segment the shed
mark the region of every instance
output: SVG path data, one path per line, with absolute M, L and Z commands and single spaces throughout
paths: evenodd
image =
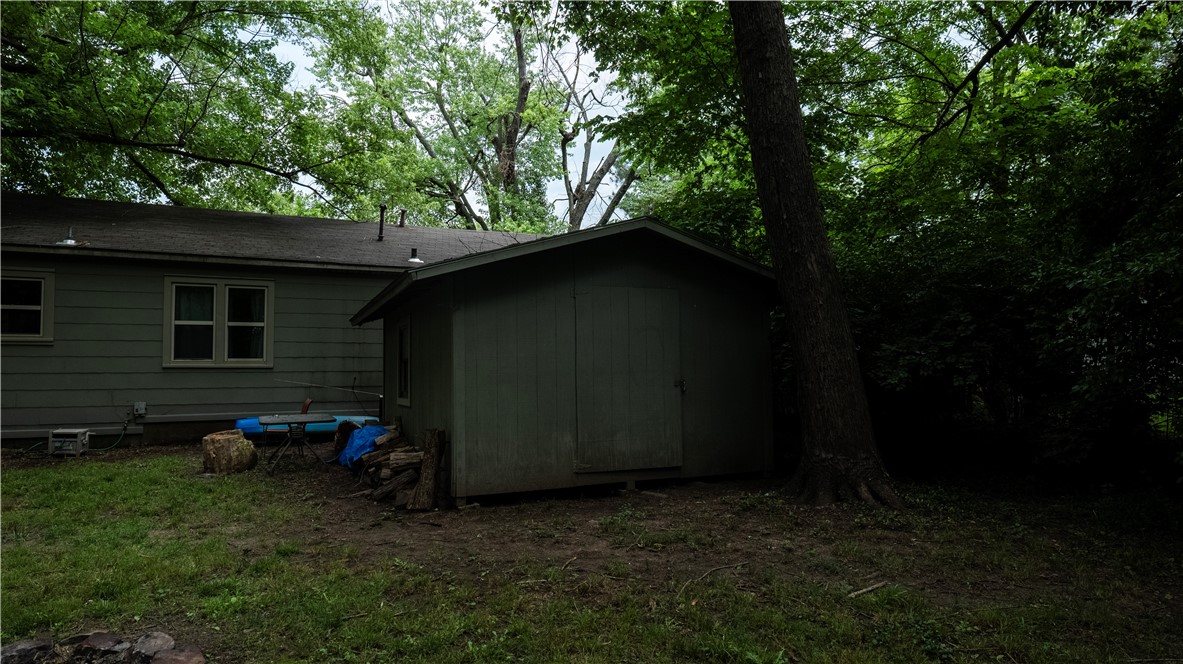
M 355 325 L 384 320 L 384 387 L 389 413 L 401 417 L 404 429 L 415 436 L 430 428 L 446 430 L 449 445 L 445 458 L 451 495 L 460 497 L 663 478 L 685 478 L 768 470 L 772 452 L 770 312 L 776 298 L 774 276 L 765 268 L 650 219 L 638 219 L 426 265 L 401 274 L 351 318 Z

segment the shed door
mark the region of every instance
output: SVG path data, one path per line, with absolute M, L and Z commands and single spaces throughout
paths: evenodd
M 599 472 L 681 466 L 682 458 L 680 335 L 678 291 L 669 289 L 618 287 L 600 287 L 576 295 L 576 370 L 578 431 L 575 472 Z

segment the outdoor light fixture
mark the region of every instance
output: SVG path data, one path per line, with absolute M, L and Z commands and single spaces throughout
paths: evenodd
M 72 226 L 68 228 L 68 233 L 66 238 L 56 243 L 57 245 L 62 246 L 71 246 L 69 247 L 77 246 L 79 243 L 74 239 L 73 234 L 73 228 Z

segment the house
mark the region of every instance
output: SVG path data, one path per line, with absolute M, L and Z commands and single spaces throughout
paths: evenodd
M 6 192 L 0 198 L 0 248 L 2 252 L 0 432 L 4 439 L 44 439 L 53 428 L 88 428 L 97 435 L 136 434 L 148 441 L 190 440 L 257 414 L 291 412 L 306 398 L 314 398 L 313 410 L 330 413 L 378 413 L 382 388 L 382 329 L 351 327 L 349 317 L 394 278 L 411 267 L 530 240 L 538 236 L 504 234 L 378 224 L 177 207 L 42 197 Z
M 771 403 L 770 312 L 777 295 L 770 271 L 654 221 L 639 219 L 424 265 L 402 273 L 352 317 L 353 324 L 383 322 L 388 412 L 402 419 L 404 430 L 415 436 L 428 429 L 444 429 L 448 444 L 445 459 L 451 496 L 458 497 L 662 478 L 680 478 L 768 470 L 771 465 Z

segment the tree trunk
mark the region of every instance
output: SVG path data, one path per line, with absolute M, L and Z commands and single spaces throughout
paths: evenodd
M 836 268 L 830 249 L 807 146 L 792 59 L 781 4 L 774 2 L 730 2 L 751 154 L 761 208 L 779 289 L 786 309 L 800 414 L 803 455 L 790 487 L 803 501 L 825 504 L 844 497 L 901 507 L 885 472 L 874 441 L 869 412 Z
M 419 481 L 415 488 L 407 507 L 413 510 L 429 510 L 435 507 L 436 482 L 443 443 L 443 432 L 435 429 L 428 429 L 425 433 L 422 462 Z
M 228 474 L 252 469 L 256 465 L 258 458 L 257 453 L 252 443 L 245 439 L 240 429 L 211 433 L 202 439 L 204 473 Z

